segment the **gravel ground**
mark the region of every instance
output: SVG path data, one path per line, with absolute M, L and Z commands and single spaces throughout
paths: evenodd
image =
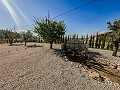
M 23 46 L 9 46 L 6 44 L 4 45 L 0 45 L 0 90 L 120 90 L 120 88 L 116 86 L 105 83 L 100 82 L 96 80 L 94 80 L 90 77 L 89 76 L 88 71 L 83 68 L 84 67 L 79 67 L 79 63 L 78 65 L 77 63 L 68 61 L 66 62 L 60 57 L 56 54 L 55 54 L 54 50 L 50 50 L 48 44 L 35 44 L 38 45 L 43 45 L 43 47 L 31 47 L 27 48 Z M 55 45 L 53 46 L 55 49 L 59 49 L 60 47 L 60 45 Z
M 107 50 L 97 49 L 93 48 L 89 48 L 89 51 L 96 52 L 100 55 L 97 56 L 104 58 L 106 59 L 104 60 L 110 61 L 108 62 L 119 64 L 120 66 L 120 52 L 117 52 L 117 57 L 113 56 L 112 55 L 113 51 Z

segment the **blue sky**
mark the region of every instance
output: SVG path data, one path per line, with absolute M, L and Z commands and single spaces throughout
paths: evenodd
M 120 0 L 97 0 L 97 1 L 86 6 L 76 10 L 72 12 L 56 18 L 56 20 L 64 20 L 65 23 L 67 27 L 67 29 L 66 27 L 67 33 L 80 33 L 78 34 L 86 33 L 91 34 L 96 33 L 96 31 L 102 32 L 103 31 L 107 31 L 107 23 L 105 23 L 109 21 L 113 22 L 116 19 L 120 19 L 120 4 L 119 6 Z M 33 24 L 35 23 L 33 21 L 35 16 L 37 18 L 42 18 L 48 15 L 48 10 L 50 10 L 50 14 L 51 18 L 63 13 L 70 10 L 80 6 L 88 2 L 93 1 L 91 0 L 4 0 L 7 1 L 11 5 L 12 9 L 13 9 L 20 20 L 19 25 L 21 29 L 30 29 L 32 25 Z M 0 1 L 0 28 L 12 28 L 14 25 L 17 26 L 11 15 L 3 4 L 1 0 Z M 23 17 L 20 12 L 15 6 L 16 5 L 26 16 L 28 20 L 29 18 L 29 21 L 28 21 L 24 18 Z M 15 5 L 14 4 L 10 2 L 13 1 L 14 1 Z M 26 25 L 30 25 L 31 26 L 26 26 Z M 17 27 L 15 28 L 18 29 Z

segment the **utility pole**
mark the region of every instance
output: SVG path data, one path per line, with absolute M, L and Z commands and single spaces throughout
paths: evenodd
M 15 33 L 16 31 L 15 30 L 15 26 L 13 27 L 14 31 Z
M 48 9 L 48 21 L 50 18 L 50 11 Z

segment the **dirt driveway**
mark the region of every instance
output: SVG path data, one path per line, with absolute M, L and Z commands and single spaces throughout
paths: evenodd
M 55 54 L 54 50 L 50 50 L 48 44 L 35 44 L 40 46 L 36 47 L 29 46 L 28 48 L 27 48 L 22 45 L 18 46 L 9 46 L 6 44 L 4 45 L 0 45 L 0 90 L 120 90 L 120 89 L 114 86 L 100 82 L 97 81 L 90 78 L 87 72 L 84 68 L 79 68 L 78 65 L 73 62 L 70 61 L 66 62 L 61 58 Z M 54 45 L 55 50 L 60 48 L 60 45 Z M 27 45 L 33 45 L 33 43 L 29 44 Z

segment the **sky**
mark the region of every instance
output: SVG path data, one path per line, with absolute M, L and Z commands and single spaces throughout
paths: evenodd
M 37 18 L 46 18 L 44 17 L 48 15 L 48 9 L 50 13 L 50 17 L 52 18 L 61 14 L 68 11 L 80 6 L 93 0 L 0 0 L 0 29 L 13 28 L 15 25 L 16 27 L 16 31 L 18 31 L 32 29 L 32 27 L 34 23 L 34 19 Z M 86 33 L 90 34 L 94 34 L 98 31 L 99 32 L 108 31 L 107 26 L 107 21 L 114 22 L 115 19 L 120 19 L 120 4 L 119 6 L 120 0 L 98 0 L 94 2 L 83 7 L 66 14 L 63 15 L 56 18 L 54 19 L 64 21 L 67 27 L 66 29 L 66 33 L 71 34 L 77 33 L 80 34 L 86 34 Z M 6 8 L 4 4 L 6 4 L 8 8 Z M 9 9 L 10 11 L 7 10 Z M 11 10 L 11 14 L 10 12 Z

